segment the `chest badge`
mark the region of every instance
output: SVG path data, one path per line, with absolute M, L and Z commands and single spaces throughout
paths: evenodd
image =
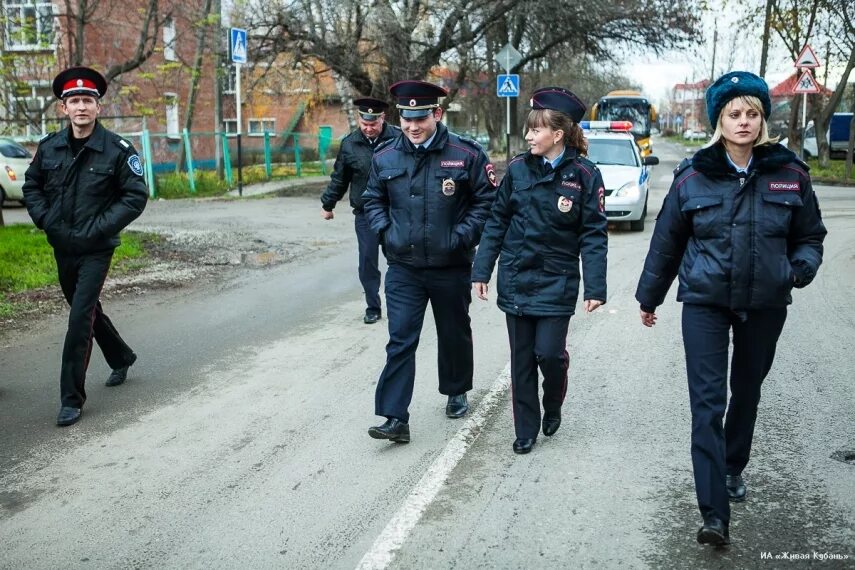
M 442 193 L 446 196 L 451 196 L 455 194 L 456 189 L 456 185 L 454 180 L 450 178 L 447 178 L 442 181 Z
M 557 205 L 559 212 L 565 213 L 569 212 L 572 208 L 574 202 L 569 198 L 563 196 L 559 196 Z

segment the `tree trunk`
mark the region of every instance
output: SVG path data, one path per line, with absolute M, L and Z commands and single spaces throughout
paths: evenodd
M 770 32 L 772 11 L 774 0 L 766 0 L 765 16 L 764 23 L 764 29 L 762 39 L 762 43 L 760 67 L 759 75 L 765 78 L 766 69 L 768 57 L 769 39 Z
M 801 148 L 802 133 L 799 121 L 801 102 L 801 95 L 794 95 L 790 101 L 790 111 L 788 123 L 788 148 L 792 151 L 799 155 Z
M 203 58 L 208 29 L 210 25 L 208 19 L 210 15 L 212 4 L 212 0 L 205 0 L 201 21 L 198 25 L 197 34 L 197 42 L 191 78 L 191 84 L 188 96 L 188 102 L 184 125 L 184 129 L 189 132 L 192 131 L 193 119 L 199 83 L 201 78 Z M 180 147 L 178 160 L 176 164 L 176 172 L 181 172 L 184 163 L 186 159 L 185 150 L 183 143 Z M 216 73 L 214 79 L 216 82 Z
M 853 154 L 855 147 L 855 112 L 853 112 L 853 116 L 851 120 L 850 119 L 848 144 L 847 148 L 844 179 L 848 181 L 852 175 L 853 159 Z M 853 105 L 853 111 L 855 111 L 855 105 Z M 2 225 L 2 219 L 0 219 L 0 225 Z

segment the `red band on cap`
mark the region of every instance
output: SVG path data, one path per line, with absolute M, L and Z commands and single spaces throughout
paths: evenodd
M 73 79 L 66 82 L 63 86 L 62 92 L 68 91 L 74 89 L 89 89 L 97 91 L 95 83 L 87 79 Z

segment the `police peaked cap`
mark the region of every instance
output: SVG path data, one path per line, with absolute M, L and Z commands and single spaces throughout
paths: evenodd
M 387 102 L 374 98 L 366 97 L 364 98 L 354 99 L 353 104 L 358 107 L 358 112 L 362 119 L 368 121 L 372 121 L 377 120 L 380 115 L 385 111 L 388 106 Z
M 101 74 L 93 69 L 86 67 L 73 67 L 60 72 L 53 81 L 52 86 L 53 92 L 58 99 L 63 99 L 75 95 L 88 95 L 100 99 L 107 92 L 107 81 Z
M 433 109 L 439 107 L 438 98 L 447 96 L 447 91 L 441 87 L 431 83 L 415 80 L 403 80 L 390 86 L 389 91 L 396 100 L 396 106 L 402 118 L 420 118 L 430 115 Z
M 711 125 L 715 128 L 722 110 L 728 102 L 737 97 L 744 96 L 752 96 L 758 98 L 762 105 L 764 117 L 768 119 L 771 113 L 771 101 L 768 86 L 762 78 L 752 73 L 744 71 L 733 71 L 721 76 L 707 90 L 705 96 L 709 121 Z
M 549 109 L 562 112 L 568 115 L 575 123 L 579 123 L 582 119 L 587 109 L 585 105 L 575 94 L 568 90 L 560 87 L 545 87 L 537 89 L 533 92 L 530 100 L 530 105 L 533 110 Z

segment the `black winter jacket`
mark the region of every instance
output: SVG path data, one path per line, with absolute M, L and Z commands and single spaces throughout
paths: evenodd
M 74 254 L 83 254 L 111 250 L 120 244 L 118 233 L 141 214 L 147 202 L 148 191 L 144 182 L 140 160 L 132 144 L 96 123 L 93 133 L 77 156 L 73 156 L 69 141 L 71 126 L 49 136 L 41 141 L 31 164 L 26 172 L 23 190 L 26 207 L 36 226 L 46 232 L 49 243 L 58 251 Z
M 377 138 L 374 145 L 371 145 L 360 129 L 356 129 L 343 138 L 334 166 L 330 182 L 321 198 L 323 210 L 332 211 L 335 207 L 336 203 L 342 199 L 349 186 L 350 188 L 349 202 L 355 213 L 363 210 L 363 200 L 362 195 L 366 188 L 370 170 L 371 160 L 374 150 L 384 142 L 401 134 L 400 128 L 384 123 L 383 129 Z
M 499 261 L 497 293 L 499 309 L 509 314 L 531 316 L 566 316 L 574 314 L 579 290 L 580 275 L 579 260 L 581 254 L 586 299 L 606 301 L 607 243 L 607 220 L 603 207 L 604 190 L 601 174 L 593 163 L 577 154 L 575 149 L 567 148 L 564 157 L 552 173 L 543 171 L 543 158 L 527 152 L 514 158 L 509 164 L 479 246 L 472 272 L 472 282 L 489 282 L 497 257 Z
M 375 151 L 368 186 L 364 194 L 364 210 L 372 229 L 380 234 L 383 249 L 389 263 L 398 263 L 418 268 L 469 267 L 496 193 L 496 177 L 487 155 L 478 143 L 450 132 L 439 122 L 435 137 L 427 151 L 418 156 L 412 143 L 403 134 Z
M 651 312 L 662 303 L 674 278 L 679 275 L 678 301 L 715 306 L 738 311 L 787 306 L 792 300 L 791 287 L 804 287 L 812 281 L 822 261 L 825 228 L 806 167 L 792 152 L 777 144 L 756 147 L 748 174 L 738 174 L 728 161 L 722 143 L 699 151 L 675 171 L 675 178 L 659 214 L 636 294 L 643 310 Z

